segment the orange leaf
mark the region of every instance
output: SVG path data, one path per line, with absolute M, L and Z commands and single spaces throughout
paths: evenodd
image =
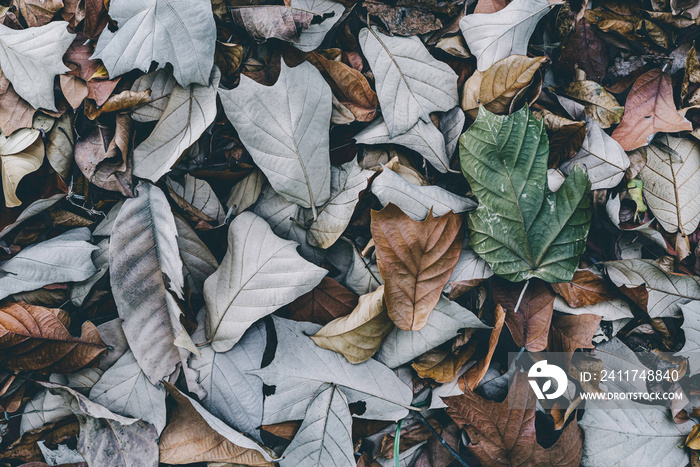
M 505 321 L 506 315 L 500 303 L 494 310 L 494 326 L 489 339 L 487 355 L 474 366 L 471 368 L 460 378 L 459 383 L 460 388 L 465 391 L 469 389 L 474 390 L 482 380 L 488 370 L 489 366 L 497 345 Z
M 618 296 L 617 291 L 613 284 L 600 277 L 588 270 L 580 270 L 575 273 L 571 282 L 567 283 L 558 283 L 552 284 L 553 289 L 566 300 L 571 307 L 577 308 L 595 304 L 602 302 L 609 301 Z
M 613 133 L 612 137 L 619 142 L 625 151 L 631 151 L 648 144 L 655 133 L 660 132 L 669 133 L 683 131 L 692 131 L 692 124 L 678 113 L 674 104 L 671 76 L 660 69 L 654 69 L 639 77 L 635 82 L 627 98 L 625 105 L 625 112 L 620 124 Z
M 377 261 L 380 273 L 385 282 L 385 298 L 389 317 L 401 330 L 420 330 L 426 325 L 430 313 L 439 300 L 442 290 L 448 281 L 460 255 L 463 235 L 461 215 L 450 212 L 436 219 L 430 211 L 425 221 L 414 221 L 393 204 L 388 204 L 383 210 L 371 212 L 371 231 L 376 247 Z

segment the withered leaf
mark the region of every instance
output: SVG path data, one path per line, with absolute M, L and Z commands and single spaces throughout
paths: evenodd
M 618 293 L 613 284 L 600 277 L 589 270 L 577 270 L 571 282 L 567 283 L 558 283 L 552 284 L 553 289 L 567 301 L 570 306 L 577 308 L 611 300 L 617 297 Z
M 358 296 L 335 280 L 329 277 L 324 277 L 319 284 L 311 291 L 301 296 L 288 305 L 291 311 L 290 318 L 297 321 L 307 321 L 323 325 L 348 314 L 353 311 L 358 302 Z
M 494 300 L 503 307 L 506 313 L 505 323 L 510 331 L 516 344 L 534 352 L 544 350 L 547 344 L 549 331 L 551 324 L 555 295 L 542 280 L 532 279 L 524 292 L 522 287 L 503 280 L 496 280 L 494 288 Z M 519 302 L 519 306 L 516 312 L 515 307 Z
M 93 362 L 108 349 L 101 339 L 96 327 L 88 320 L 83 324 L 81 337 L 77 338 L 71 336 L 67 329 L 69 322 L 68 313 L 63 310 L 30 305 L 24 302 L 10 303 L 0 306 L 0 365 L 10 370 L 19 371 L 29 370 L 44 373 L 69 373 L 77 371 Z
M 674 103 L 671 76 L 660 69 L 654 69 L 640 76 L 635 82 L 627 98 L 626 105 L 626 110 L 621 122 L 611 136 L 628 152 L 648 144 L 657 132 L 668 132 L 689 131 L 693 129 L 691 123 L 678 113 Z
M 443 398 L 448 407 L 447 412 L 457 425 L 466 430 L 470 441 L 467 447 L 485 467 L 506 466 L 546 466 L 574 467 L 578 466 L 582 455 L 582 435 L 577 423 L 571 423 L 565 428 L 557 442 L 545 449 L 537 443 L 535 424 L 536 400 L 524 373 L 516 373 L 506 401 L 495 402 L 484 399 L 467 388 L 464 395 Z
M 438 218 L 429 213 L 427 219 L 421 222 L 414 221 L 391 203 L 380 211 L 372 211 L 371 231 L 376 245 L 376 251 L 380 273 L 385 283 L 385 296 L 389 317 L 402 330 L 420 330 L 426 325 L 431 311 L 439 300 L 441 293 L 459 259 L 463 237 L 461 216 L 450 212 Z

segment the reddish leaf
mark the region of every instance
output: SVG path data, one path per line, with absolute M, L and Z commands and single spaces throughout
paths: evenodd
M 324 325 L 335 319 L 349 314 L 356 306 L 358 302 L 358 295 L 349 290 L 333 279 L 326 276 L 317 287 L 310 292 L 301 296 L 288 305 L 291 311 L 290 319 L 298 321 L 307 321 Z
M 544 282 L 538 279 L 534 279 L 529 282 L 516 313 L 515 309 L 523 287 L 518 286 L 503 280 L 496 280 L 494 287 L 495 301 L 503 307 L 506 313 L 505 323 L 510 331 L 516 344 L 530 351 L 543 351 L 547 344 L 550 325 L 551 323 L 555 296 Z

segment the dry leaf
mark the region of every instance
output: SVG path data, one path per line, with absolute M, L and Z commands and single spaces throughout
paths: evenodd
M 496 305 L 494 312 L 494 326 L 489 338 L 488 345 L 488 350 L 486 356 L 477 362 L 475 366 L 470 369 L 463 375 L 459 378 L 459 387 L 463 389 L 468 388 L 475 389 L 481 381 L 487 372 L 494 353 L 507 315 L 501 305 Z
M 589 270 L 577 270 L 571 282 L 552 284 L 553 290 L 563 297 L 571 307 L 578 308 L 612 300 L 618 296 L 617 290 L 611 283 L 600 277 Z
M 506 313 L 505 322 L 512 335 L 516 345 L 523 347 L 532 352 L 536 352 L 544 350 L 547 344 L 549 331 L 551 323 L 555 296 L 543 281 L 536 279 L 532 279 L 524 292 L 522 287 L 514 286 L 510 283 L 502 280 L 496 282 L 494 289 L 494 298 L 497 303 L 502 306 Z M 516 312 L 515 307 L 519 301 L 519 306 Z
M 654 69 L 639 77 L 635 82 L 627 98 L 626 105 L 626 111 L 622 120 L 611 136 L 628 152 L 648 144 L 657 132 L 664 132 L 668 133 L 693 130 L 691 123 L 680 115 L 677 111 L 674 103 L 671 76 L 660 69 Z
M 435 219 L 430 212 L 425 221 L 420 222 L 414 221 L 392 203 L 380 211 L 372 211 L 371 231 L 376 245 L 376 251 L 380 273 L 385 283 L 385 297 L 389 317 L 402 330 L 421 330 L 427 323 L 430 313 L 439 300 L 441 292 L 448 280 L 459 258 L 462 241 L 461 217 L 452 212 Z
M 358 295 L 344 287 L 335 280 L 329 277 L 324 277 L 319 284 L 311 291 L 301 296 L 288 305 L 291 311 L 290 318 L 297 321 L 306 321 L 324 325 L 338 318 L 350 314 L 357 305 L 358 301 Z
M 393 324 L 388 316 L 384 302 L 384 286 L 382 285 L 373 292 L 360 297 L 357 307 L 348 315 L 337 318 L 326 325 L 310 338 L 321 347 L 343 354 L 350 363 L 359 363 L 365 361 L 373 356 L 379 348 L 385 336 L 391 331 Z

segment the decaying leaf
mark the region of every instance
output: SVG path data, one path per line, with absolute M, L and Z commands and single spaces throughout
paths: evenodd
M 619 104 L 615 98 L 599 84 L 593 81 L 588 80 L 572 82 L 562 90 L 564 94 L 584 104 L 584 110 L 587 116 L 594 120 L 603 128 L 607 128 L 620 122 L 625 109 Z
M 106 27 L 100 35 L 92 58 L 102 60 L 111 77 L 118 76 L 135 69 L 147 71 L 154 60 L 162 68 L 168 63 L 173 64 L 173 73 L 180 86 L 187 87 L 193 83 L 205 86 L 209 83 L 210 72 L 213 65 L 216 34 L 216 30 L 210 2 L 203 0 L 192 2 L 180 0 L 151 0 L 135 5 L 127 0 L 118 0 L 110 4 L 109 15 L 119 26 L 115 33 Z
M 555 295 L 549 289 L 545 283 L 533 278 L 525 291 L 504 282 L 496 282 L 494 293 L 496 302 L 503 307 L 506 313 L 505 323 L 510 331 L 516 344 L 521 347 L 525 347 L 528 351 L 536 352 L 544 350 L 547 345 L 549 331 L 551 324 Z M 514 308 L 519 304 L 517 310 Z
M 421 222 L 413 221 L 396 206 L 390 204 L 380 211 L 373 211 L 371 228 L 376 247 L 379 269 L 385 284 L 385 297 L 388 315 L 400 329 L 418 331 L 427 324 L 430 313 L 439 300 L 441 292 L 448 280 L 459 258 L 462 240 L 461 218 L 452 212 L 436 218 L 429 214 L 426 220 Z

